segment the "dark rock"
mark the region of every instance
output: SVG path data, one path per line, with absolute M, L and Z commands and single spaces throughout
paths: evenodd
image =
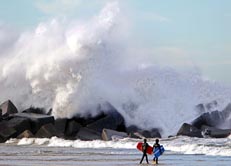
M 42 126 L 46 124 L 50 123 L 54 124 L 54 117 L 52 116 L 40 114 L 30 113 L 19 113 L 11 115 L 11 117 L 21 117 L 29 119 L 31 126 L 31 130 L 34 135 L 38 130 Z
M 8 116 L 9 114 L 13 114 L 18 112 L 18 111 L 14 104 L 9 100 L 6 101 L 0 105 L 0 109 L 2 110 L 2 116 Z
M 52 115 L 52 113 L 53 109 L 51 107 L 47 113 L 47 115 Z
M 203 103 L 205 104 L 202 103 L 197 105 L 196 108 L 196 109 L 200 115 L 201 114 L 207 112 L 209 112 L 216 111 L 218 107 L 218 104 L 216 100 L 215 100 L 213 101 L 212 101 L 208 103 Z
M 182 135 L 192 137 L 197 137 L 201 138 L 203 137 L 201 133 L 201 130 L 200 130 L 193 126 L 189 124 L 185 123 L 181 126 L 181 127 L 177 133 L 177 135 Z
M 161 138 L 161 136 L 158 130 L 159 129 L 151 129 L 153 130 L 148 131 L 150 130 L 145 130 L 140 133 L 146 138 Z
M 130 125 L 132 126 L 128 126 L 126 129 L 127 133 L 129 133 L 136 132 L 140 130 L 141 129 L 134 125 Z
M 107 128 L 111 129 L 116 130 L 118 126 L 115 118 L 114 117 L 109 115 L 109 116 L 106 117 L 90 124 L 86 126 L 88 127 L 87 128 L 98 131 L 98 132 L 102 132 L 103 128 Z
M 17 118 L 12 118 L 8 121 L 6 120 L 2 120 L 0 123 L 0 134 L 2 139 L 1 140 L 5 141 L 7 139 L 11 138 L 15 138 L 25 130 L 27 129 L 31 129 L 30 123 L 29 123 L 28 119 L 24 118 L 15 117 Z
M 21 133 L 21 134 L 17 136 L 17 139 L 28 138 L 33 138 L 34 137 L 33 133 L 29 130 L 25 130 L 25 131 Z
M 127 133 L 123 132 L 119 132 L 114 130 L 107 129 L 103 129 L 102 134 L 102 139 L 105 141 L 113 140 L 113 138 L 119 138 L 120 139 L 128 137 Z
M 220 129 L 213 127 L 207 126 L 203 125 L 205 126 L 202 126 L 202 130 L 206 137 L 207 136 L 215 138 L 224 138 L 228 137 L 231 133 L 231 129 Z
M 61 118 L 63 119 L 55 119 L 54 125 L 57 131 L 62 132 L 60 133 L 65 133 L 66 128 L 67 120 L 66 118 Z
M 200 129 L 203 125 L 214 127 L 220 129 L 231 129 L 231 103 L 229 104 L 228 104 L 224 110 L 220 111 L 216 111 L 208 112 L 204 113 L 195 119 L 191 124 L 196 127 Z M 217 103 L 214 101 L 212 104 L 213 106 L 215 105 L 216 107 Z M 211 103 L 209 107 L 213 107 L 211 105 Z
M 50 138 L 54 136 L 60 137 L 61 133 L 56 130 L 53 124 L 49 123 L 50 124 L 46 124 L 41 127 L 36 134 L 35 137 L 40 138 Z
M 82 140 L 99 140 L 103 139 L 101 137 L 101 133 L 98 132 L 87 128 L 85 127 L 84 127 L 80 129 L 77 135 L 77 139 L 78 138 Z
M 129 136 L 129 137 L 134 138 L 142 139 L 145 138 L 139 131 L 143 132 L 141 131 L 143 130 L 134 125 L 132 125 L 128 127 L 127 126 L 126 130 Z
M 46 114 L 45 111 L 45 109 L 41 108 L 39 108 L 31 106 L 31 107 L 21 112 L 24 113 L 31 113 L 42 114 Z
M 145 137 L 138 132 L 130 132 L 129 135 L 130 138 L 140 139 L 144 139 Z
M 18 135 L 22 133 L 23 131 L 27 130 L 31 130 L 31 126 L 30 122 L 28 118 L 18 117 L 13 117 L 15 118 L 11 118 L 9 121 L 5 121 L 7 128 L 14 128 L 16 130 L 16 134 Z
M 136 137 L 141 138 L 161 138 L 161 136 L 158 130 L 150 130 L 152 131 L 146 130 L 140 130 L 136 132 L 134 132 L 129 134 L 131 138 L 138 138 Z
M 65 134 L 67 136 L 75 136 L 79 131 L 82 127 L 81 125 L 74 120 L 68 120 L 66 127 Z
M 2 143 L 9 139 L 9 138 L 16 137 L 16 135 L 17 131 L 13 128 L 4 128 L 6 129 L 1 129 L 0 132 L 0 143 Z
M 101 133 L 104 128 L 120 131 L 125 131 L 124 119 L 120 113 L 113 107 L 111 105 L 111 110 L 106 113 L 108 114 L 104 117 L 92 123 L 87 125 L 87 128 L 94 130 L 95 130 Z
M 155 128 L 150 130 L 144 130 L 137 127 L 137 126 L 132 125 L 128 127 L 127 128 L 126 130 L 127 132 L 131 138 L 161 138 L 161 135 L 158 129 Z
M 85 127 L 86 126 L 89 124 L 90 124 L 107 116 L 106 115 L 106 114 L 102 112 L 101 111 L 98 115 L 94 116 L 93 116 L 89 114 L 90 115 L 85 115 L 84 117 L 79 115 L 77 115 L 73 118 L 71 118 L 80 124 Z
M 200 129 L 202 125 L 205 125 L 213 127 L 219 126 L 220 124 L 224 122 L 225 118 L 222 112 L 218 111 L 214 111 L 212 112 L 208 112 L 203 114 L 194 120 L 191 124 L 197 128 Z

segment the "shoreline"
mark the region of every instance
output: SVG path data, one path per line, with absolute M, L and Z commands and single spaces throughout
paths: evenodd
M 42 145 L 30 146 L 0 145 L 1 149 L 0 158 L 0 165 L 9 166 L 25 166 L 27 165 L 40 166 L 44 165 L 49 166 L 64 166 L 62 165 L 69 166 L 77 165 L 80 166 L 104 166 L 108 165 L 113 166 L 138 166 L 142 154 L 138 151 L 134 149 L 124 149 L 102 148 L 85 148 L 63 147 L 49 147 Z M 159 165 L 170 166 L 178 165 L 179 166 L 186 166 L 184 165 L 193 166 L 197 165 L 204 166 L 208 165 L 211 166 L 218 166 L 216 165 L 228 166 L 230 165 L 231 159 L 229 156 L 213 156 L 185 154 L 179 154 L 174 152 L 166 151 L 163 156 L 159 157 Z M 148 156 L 150 164 L 148 165 L 153 165 L 151 159 L 152 161 L 152 156 L 150 155 Z M 144 161 L 142 165 L 147 165 Z

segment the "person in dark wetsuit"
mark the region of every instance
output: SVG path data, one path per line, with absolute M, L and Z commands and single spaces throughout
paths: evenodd
M 145 157 L 146 157 L 146 161 L 148 165 L 149 164 L 148 160 L 147 151 L 148 146 L 149 146 L 146 139 L 144 139 L 144 144 L 143 142 L 142 147 L 143 155 L 140 161 L 140 165 L 141 164 L 144 158 Z
M 155 144 L 153 146 L 153 151 L 155 148 L 159 148 L 160 152 L 160 154 L 161 152 L 162 154 L 161 149 L 159 142 L 159 139 L 156 139 Z M 156 156 L 154 155 L 153 161 L 157 163 L 155 164 L 158 164 L 158 157 L 154 157 Z

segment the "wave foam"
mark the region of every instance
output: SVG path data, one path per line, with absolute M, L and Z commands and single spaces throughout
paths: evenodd
M 125 19 L 120 10 L 117 3 L 108 3 L 99 15 L 87 21 L 77 22 L 71 22 L 55 19 L 46 23 L 40 23 L 34 31 L 28 31 L 12 37 L 12 41 L 7 40 L 8 36 L 1 36 L 2 41 L 7 41 L 7 51 L 4 50 L 5 47 L 0 47 L 0 52 L 4 53 L 0 58 L 0 101 L 11 99 L 21 111 L 33 105 L 37 107 L 53 108 L 53 114 L 56 118 L 61 117 L 71 117 L 78 113 L 86 113 L 97 114 L 97 105 L 106 101 L 111 103 L 125 118 L 127 125 L 137 125 L 142 128 L 148 129 L 155 128 L 160 128 L 164 136 L 175 134 L 183 122 L 188 122 L 194 119 L 197 113 L 194 109 L 195 105 L 216 100 L 221 108 L 225 107 L 230 100 L 231 90 L 216 83 L 209 82 L 202 79 L 201 73 L 193 69 L 189 72 L 179 72 L 172 68 L 167 68 L 155 65 L 153 58 L 146 55 L 131 53 L 125 48 L 131 47 L 128 42 L 124 42 L 123 38 L 128 32 L 123 29 L 123 19 Z
M 192 154 L 201 154 L 215 156 L 231 156 L 230 146 L 231 144 L 231 138 L 215 139 L 207 139 L 184 137 L 174 137 L 176 138 L 165 139 L 161 139 L 160 142 L 165 148 L 167 152 L 175 153 Z M 43 138 L 45 139 L 31 138 L 24 138 L 19 140 L 15 139 L 12 139 L 6 142 L 7 144 L 28 145 L 35 145 L 42 146 L 40 145 L 51 147 L 59 147 L 88 148 L 101 148 L 124 149 L 136 149 L 137 142 L 142 140 L 131 139 L 127 139 L 129 138 L 119 140 L 109 141 L 102 141 L 98 140 L 92 141 L 70 140 L 66 140 L 55 137 L 50 138 L 52 139 Z M 155 140 L 153 139 L 148 140 L 149 145 L 154 144 Z
M 166 149 L 175 152 L 177 152 L 185 154 L 201 154 L 215 156 L 231 156 L 230 146 L 231 142 L 231 140 L 227 138 L 219 139 L 208 139 L 194 138 L 184 137 L 180 137 L 172 141 L 166 142 L 164 142 Z

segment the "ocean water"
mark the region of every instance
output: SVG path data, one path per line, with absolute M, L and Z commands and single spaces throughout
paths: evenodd
M 83 166 L 138 166 L 142 155 L 142 153 L 136 149 L 136 143 L 143 140 L 131 139 L 127 139 L 108 141 L 96 141 L 65 140 L 54 137 L 50 139 L 32 139 L 34 138 L 17 140 L 18 139 L 12 139 L 0 145 L 0 166 L 45 166 L 74 166 L 72 165 Z M 231 138 L 217 139 L 212 139 L 181 137 L 174 137 L 169 139 L 161 139 L 160 142 L 164 146 L 166 150 L 163 155 L 159 159 L 159 165 L 170 166 L 230 166 L 231 160 Z M 155 142 L 154 138 L 147 141 L 151 145 Z M 150 166 L 152 163 L 152 156 L 149 155 Z M 147 165 L 144 160 L 142 165 Z

